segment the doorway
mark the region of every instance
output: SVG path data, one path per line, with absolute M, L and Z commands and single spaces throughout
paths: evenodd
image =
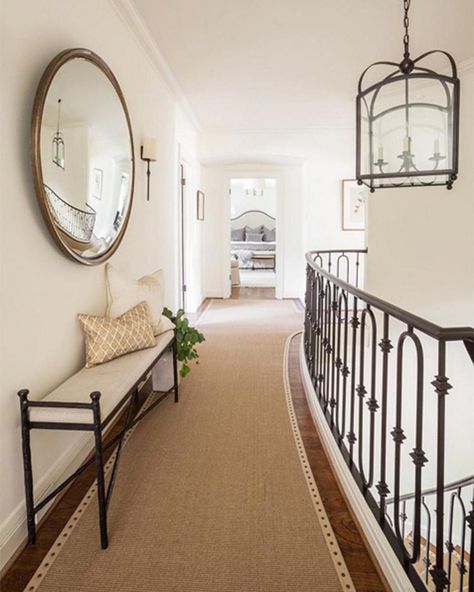
M 187 301 L 187 294 L 186 275 L 187 271 L 186 258 L 186 210 L 187 198 L 186 200 L 187 188 L 187 164 L 182 160 L 179 165 L 179 220 L 178 224 L 179 246 L 179 269 L 178 274 L 179 296 L 179 307 L 186 311 Z
M 238 177 L 229 179 L 230 211 L 230 268 L 231 282 L 233 291 L 247 292 L 256 289 L 263 289 L 274 294 L 277 282 L 277 179 L 272 177 L 259 177 L 249 178 Z

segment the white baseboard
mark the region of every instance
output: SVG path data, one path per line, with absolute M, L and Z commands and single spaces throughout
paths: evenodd
M 374 559 L 378 564 L 381 573 L 393 592 L 413 592 L 413 586 L 377 522 L 360 491 L 354 481 L 350 471 L 345 462 L 328 425 L 316 395 L 305 361 L 303 340 L 301 340 L 300 356 L 300 368 L 309 408 L 332 468 L 352 510 L 355 518 L 367 542 L 370 546 Z
M 186 313 L 190 313 L 191 314 L 196 313 L 199 308 L 202 304 L 205 298 L 200 294 L 195 298 L 190 300 L 190 302 L 187 302 Z
M 86 457 L 92 448 L 92 437 L 88 434 L 83 434 L 68 448 L 58 458 L 54 464 L 35 482 L 35 501 L 43 498 L 51 491 L 65 478 L 75 470 Z M 16 507 L 0 525 L 0 570 L 2 570 L 9 561 L 25 543 L 27 534 L 26 523 L 26 513 L 23 495 Z M 37 516 L 38 521 L 49 508 L 49 504 Z M 33 464 L 35 460 L 35 453 L 32 449 Z M 23 468 L 19 466 L 19 471 L 23 472 Z
M 223 290 L 222 289 L 218 289 L 216 290 L 208 290 L 207 289 L 205 298 L 224 298 Z

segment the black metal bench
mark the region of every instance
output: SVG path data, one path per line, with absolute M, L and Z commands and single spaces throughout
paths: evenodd
M 33 401 L 28 399 L 29 391 L 25 389 L 18 392 L 20 400 L 26 508 L 27 514 L 28 544 L 36 541 L 36 527 L 35 516 L 82 472 L 95 462 L 96 466 L 101 547 L 108 548 L 107 511 L 113 490 L 125 434 L 153 409 L 170 393 L 174 390 L 174 400 L 178 403 L 178 377 L 175 336 L 171 331 L 158 337 L 156 347 L 131 353 L 101 365 L 82 369 L 41 400 Z M 84 431 L 94 433 L 95 455 L 84 463 L 43 499 L 35 505 L 30 440 L 30 432 L 33 429 Z M 138 398 L 138 387 L 165 352 L 173 351 L 173 386 L 134 418 L 132 414 Z M 120 412 L 125 409 L 123 429 L 107 443 L 103 445 L 103 433 Z M 103 452 L 118 442 L 116 454 L 108 486 L 105 485 Z

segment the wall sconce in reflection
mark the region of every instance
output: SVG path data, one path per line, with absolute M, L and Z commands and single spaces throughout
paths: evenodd
M 147 201 L 149 201 L 150 195 L 150 162 L 153 162 L 157 160 L 157 155 L 156 138 L 144 138 L 141 148 L 141 154 L 140 152 L 141 159 L 147 162 Z

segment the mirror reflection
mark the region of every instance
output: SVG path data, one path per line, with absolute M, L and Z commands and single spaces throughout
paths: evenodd
M 46 94 L 41 122 L 40 137 L 41 169 L 46 209 L 58 237 L 65 247 L 82 259 L 102 258 L 122 235 L 131 203 L 131 193 L 133 182 L 133 159 L 131 137 L 125 111 L 120 98 L 110 79 L 95 63 L 83 58 L 75 58 L 64 63 L 54 75 Z

